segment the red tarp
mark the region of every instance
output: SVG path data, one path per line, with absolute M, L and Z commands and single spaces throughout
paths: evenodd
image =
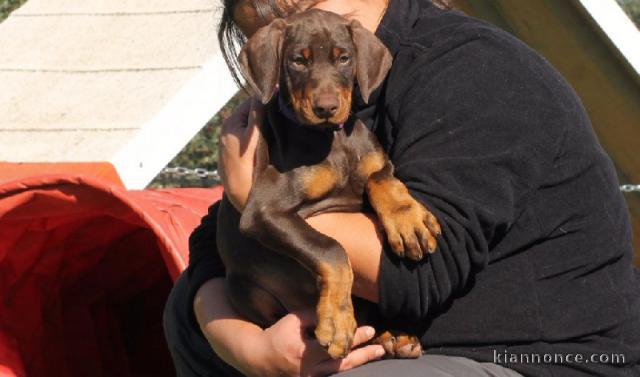
M 169 376 L 174 374 L 163 337 L 161 317 L 163 307 L 173 279 L 186 267 L 188 252 L 188 236 L 209 207 L 221 194 L 220 188 L 127 191 L 116 185 L 95 179 L 60 175 L 36 177 L 0 184 L 0 376 L 52 377 L 57 376 Z

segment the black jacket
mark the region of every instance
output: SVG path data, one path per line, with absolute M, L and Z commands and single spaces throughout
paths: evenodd
M 374 93 L 369 107 L 356 97 L 355 112 L 377 134 L 396 168 L 396 175 L 438 218 L 443 228 L 438 251 L 419 264 L 399 260 L 385 249 L 380 272 L 380 313 L 419 329 L 427 352 L 463 356 L 482 361 L 497 362 L 529 376 L 640 376 L 640 278 L 632 265 L 631 231 L 627 208 L 620 192 L 614 166 L 598 142 L 582 104 L 565 80 L 541 57 L 512 36 L 492 26 L 454 11 L 441 11 L 426 0 L 392 0 L 377 33 L 394 55 L 394 63 L 384 86 Z M 215 205 L 191 238 L 189 274 L 192 295 L 206 279 L 224 275 L 224 268 L 215 251 Z

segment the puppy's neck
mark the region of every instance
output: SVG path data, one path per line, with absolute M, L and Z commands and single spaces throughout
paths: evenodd
M 283 94 L 279 93 L 278 94 L 278 109 L 281 114 L 290 122 L 293 123 L 299 123 L 299 121 L 295 113 L 289 104 L 286 103 Z
M 267 115 L 268 119 L 263 130 L 264 135 L 268 145 L 270 163 L 276 167 L 279 171 L 285 171 L 305 165 L 307 166 L 317 164 L 325 160 L 331 151 L 334 140 L 337 133 L 324 130 L 316 129 L 301 126 L 299 121 L 290 119 L 282 113 L 276 101 L 272 101 L 267 108 Z

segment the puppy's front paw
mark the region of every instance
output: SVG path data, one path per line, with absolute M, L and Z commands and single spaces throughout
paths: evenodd
M 400 201 L 389 207 L 388 213 L 381 214 L 381 221 L 385 230 L 388 241 L 393 251 L 400 257 L 407 257 L 415 261 L 420 261 L 427 252 L 431 253 L 435 252 L 437 246 L 437 242 L 435 237 L 441 233 L 441 228 L 435 216 L 410 196 L 404 200 Z
M 352 306 L 348 304 L 348 307 L 341 309 L 335 306 L 331 309 L 318 314 L 318 324 L 315 331 L 316 338 L 321 345 L 326 348 L 328 353 L 333 359 L 344 358 L 351 350 L 356 329 L 356 322 Z

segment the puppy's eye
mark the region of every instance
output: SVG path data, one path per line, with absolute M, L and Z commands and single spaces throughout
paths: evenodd
M 307 62 L 305 58 L 304 57 L 300 55 L 301 56 L 294 56 L 291 60 L 292 64 L 299 67 L 305 66 Z
M 341 64 L 348 64 L 350 61 L 350 57 L 347 55 L 342 55 L 338 58 L 338 62 Z

